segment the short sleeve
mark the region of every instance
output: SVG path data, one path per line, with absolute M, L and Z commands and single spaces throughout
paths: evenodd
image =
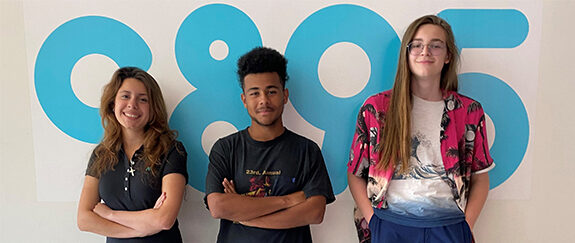
M 304 175 L 304 179 L 305 183 L 302 189 L 307 197 L 321 195 L 326 198 L 326 205 L 336 200 L 333 191 L 331 183 L 325 164 L 324 159 L 318 146 L 313 142 L 309 141 L 307 152 L 307 159 L 308 165 Z
M 474 134 L 475 138 L 474 143 L 474 150 L 472 162 L 472 173 L 479 173 L 486 172 L 490 169 L 494 167 L 493 160 L 490 154 L 489 150 L 489 146 L 487 137 L 485 115 L 482 108 L 480 108 L 475 112 L 477 112 L 478 120 L 475 133 Z
M 224 147 L 225 142 L 220 138 L 214 145 L 211 150 L 209 156 L 209 160 L 208 169 L 206 177 L 206 181 L 205 190 L 206 196 L 214 192 L 223 193 L 224 191 L 222 184 L 221 184 L 224 178 L 232 178 L 229 172 L 228 166 L 229 160 L 225 155 L 230 153 L 227 150 L 227 154 Z
M 95 153 L 95 148 L 92 152 L 92 153 L 88 162 L 88 164 L 85 173 L 86 176 L 90 176 L 94 177 L 99 178 L 99 176 L 97 176 L 94 168 L 95 158 L 96 158 Z
M 182 143 L 178 141 L 175 141 L 174 145 L 171 149 L 167 156 L 164 168 L 162 172 L 162 177 L 168 174 L 173 173 L 178 173 L 183 175 L 186 179 L 186 183 L 188 182 L 187 161 L 187 153 Z
M 368 99 L 360 109 L 357 119 L 348 163 L 348 173 L 355 174 L 353 175 L 367 179 L 370 163 L 370 136 L 373 136 L 370 132 L 370 127 L 373 122 L 377 122 L 374 113 L 375 109 Z M 374 131 L 377 135 L 377 126 Z

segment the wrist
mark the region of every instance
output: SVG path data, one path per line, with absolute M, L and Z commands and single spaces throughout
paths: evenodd
M 116 217 L 117 215 L 114 210 L 107 210 L 109 211 L 105 214 L 104 214 L 106 219 L 108 219 L 108 220 L 116 222 Z

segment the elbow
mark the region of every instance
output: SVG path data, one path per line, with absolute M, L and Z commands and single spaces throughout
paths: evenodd
M 223 201 L 224 199 L 220 197 L 221 196 L 216 193 L 211 193 L 213 194 L 208 195 L 207 200 L 208 208 L 213 219 L 221 219 L 225 217 L 227 208 L 224 204 L 223 206 Z
M 225 218 L 226 212 L 225 213 L 226 209 L 217 204 L 219 203 L 212 203 L 209 207 L 210 215 L 211 213 L 212 218 L 216 219 L 220 219 Z
M 84 232 L 89 230 L 89 227 L 90 223 L 86 221 L 88 220 L 86 218 L 79 214 L 77 220 L 77 226 L 80 231 L 84 231 Z
M 320 208 L 322 209 L 315 210 L 311 213 L 310 214 L 310 224 L 321 224 L 323 221 L 325 213 L 325 207 Z
M 217 219 L 221 219 L 221 215 L 217 210 L 210 208 L 210 213 L 212 217 L 212 218 Z
M 85 231 L 83 232 L 87 231 L 87 229 L 86 225 L 79 221 L 78 220 L 77 226 L 80 231 Z
M 176 219 L 174 218 L 167 218 L 168 217 L 158 220 L 158 223 L 157 228 L 161 230 L 168 230 L 172 228 L 175 223 Z

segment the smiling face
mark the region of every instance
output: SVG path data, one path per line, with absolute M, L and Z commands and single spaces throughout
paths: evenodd
M 419 27 L 410 43 L 422 44 L 423 49 L 420 54 L 414 55 L 408 53 L 408 61 L 410 70 L 412 74 L 412 78 L 418 80 L 431 80 L 439 82 L 441 78 L 441 73 L 444 65 L 450 62 L 449 54 L 445 46 L 446 42 L 446 35 L 443 28 L 434 24 L 426 24 Z M 429 47 L 444 47 L 441 49 L 437 49 L 432 52 Z
M 117 120 L 122 127 L 122 133 L 130 132 L 143 133 L 146 126 L 150 119 L 150 107 L 148 93 L 144 83 L 134 78 L 126 78 L 123 82 L 115 96 L 114 107 L 114 113 Z
M 244 91 L 241 95 L 241 99 L 249 114 L 252 120 L 252 127 L 260 126 L 261 127 L 273 127 L 282 128 L 283 124 L 281 118 L 284 106 L 287 102 L 288 98 L 288 90 L 283 88 L 281 84 L 279 75 L 275 72 L 267 72 L 263 73 L 255 73 L 249 74 L 244 77 Z

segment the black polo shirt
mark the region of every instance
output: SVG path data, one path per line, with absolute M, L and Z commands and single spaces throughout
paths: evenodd
M 100 176 L 98 189 L 100 198 L 105 202 L 107 206 L 114 210 L 131 211 L 138 211 L 152 208 L 161 194 L 162 178 L 166 175 L 172 173 L 180 173 L 188 180 L 187 168 L 186 164 L 187 154 L 184 147 L 181 142 L 176 141 L 162 161 L 156 177 L 152 177 L 150 169 L 145 167 L 145 163 L 141 158 L 143 151 L 143 146 L 138 149 L 130 161 L 122 148 L 118 153 L 118 163 L 110 170 L 105 172 Z M 182 242 L 177 220 L 170 230 L 164 230 L 154 235 L 140 238 L 134 238 L 122 239 L 107 237 L 107 242 Z M 91 171 L 95 155 L 92 153 L 86 174 L 92 176 L 96 177 Z

